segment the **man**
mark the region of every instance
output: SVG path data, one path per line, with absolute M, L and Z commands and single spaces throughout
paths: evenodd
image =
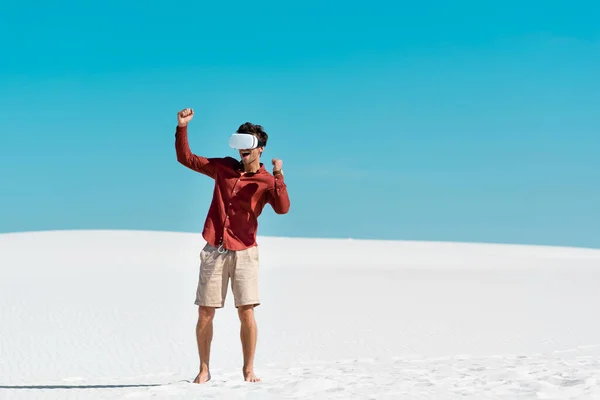
M 231 157 L 211 158 L 195 155 L 190 151 L 187 134 L 187 128 L 194 115 L 193 109 L 187 108 L 179 111 L 175 143 L 178 162 L 191 169 L 214 179 L 215 183 L 213 197 L 203 229 L 203 237 L 207 242 L 200 254 L 200 271 L 195 303 L 199 309 L 196 331 L 200 363 L 200 370 L 193 383 L 205 383 L 211 379 L 209 364 L 215 309 L 223 308 L 230 278 L 233 295 L 241 325 L 240 332 L 243 354 L 243 375 L 246 382 L 260 382 L 255 374 L 253 365 L 257 338 L 257 328 L 254 316 L 254 308 L 260 304 L 258 288 L 259 259 L 256 238 L 258 218 L 267 202 L 278 215 L 288 213 L 290 202 L 282 170 L 282 160 L 272 159 L 273 175 L 267 171 L 260 159 L 268 138 L 260 125 L 245 123 L 230 138 L 230 146 L 239 149 L 240 161 Z

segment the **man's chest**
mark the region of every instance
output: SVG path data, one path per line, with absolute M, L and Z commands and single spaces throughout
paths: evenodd
M 253 175 L 227 174 L 229 175 L 220 177 L 218 183 L 222 197 L 226 200 L 247 202 L 254 203 L 260 200 L 265 194 L 268 188 L 268 180 L 254 174 Z

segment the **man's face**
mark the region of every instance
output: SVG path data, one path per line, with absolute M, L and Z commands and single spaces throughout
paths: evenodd
M 239 152 L 241 159 L 242 163 L 246 164 L 250 164 L 259 158 L 263 150 L 263 149 L 259 147 L 260 148 L 250 149 L 245 149 L 239 150 Z

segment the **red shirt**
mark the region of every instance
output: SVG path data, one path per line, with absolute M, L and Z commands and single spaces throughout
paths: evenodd
M 277 214 L 286 214 L 291 206 L 284 178 L 282 174 L 273 175 L 267 171 L 261 162 L 259 170 L 255 173 L 246 173 L 242 175 L 243 165 L 240 161 L 231 157 L 215 158 L 208 158 L 196 155 L 190 151 L 186 127 L 177 127 L 175 137 L 175 144 L 178 163 L 214 179 L 215 183 L 212 200 L 203 229 L 203 237 L 210 244 L 218 248 L 221 244 L 228 250 L 242 250 L 256 245 L 256 236 L 258 225 L 258 218 L 266 204 L 270 204 Z

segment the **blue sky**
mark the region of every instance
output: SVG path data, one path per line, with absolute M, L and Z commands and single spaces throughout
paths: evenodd
M 521 243 L 600 247 L 600 11 L 598 3 L 557 1 L 453 2 L 297 2 L 166 3 L 110 2 L 84 4 L 80 2 L 4 3 L 0 6 L 0 182 L 0 232 L 64 229 L 143 229 L 200 232 L 212 195 L 212 181 L 177 164 L 173 145 L 177 110 L 192 106 L 197 113 L 189 128 L 192 152 L 208 156 L 237 156 L 227 145 L 227 136 L 245 121 L 263 124 L 270 136 L 264 159 L 282 158 L 292 205 L 289 215 L 280 216 L 267 209 L 260 218 L 259 235 Z

